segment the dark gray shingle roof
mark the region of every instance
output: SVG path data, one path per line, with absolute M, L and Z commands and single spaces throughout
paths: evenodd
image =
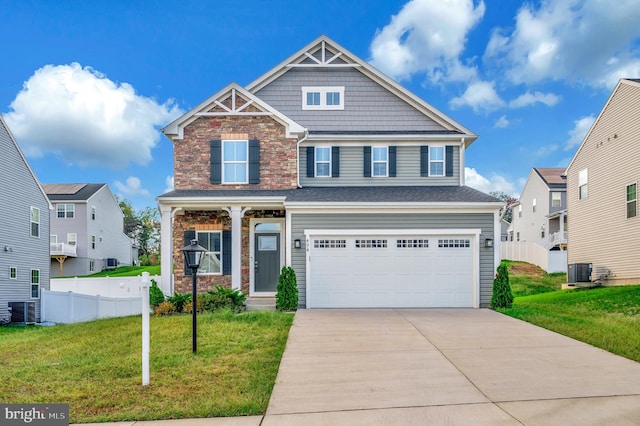
M 101 183 L 99 184 L 86 184 L 80 189 L 75 192 L 65 193 L 50 193 L 46 190 L 49 185 L 43 185 L 48 197 L 52 201 L 86 201 L 92 196 L 101 188 L 107 184 Z M 70 187 L 72 187 L 77 184 L 71 184 Z
M 501 201 L 487 194 L 466 186 L 394 186 L 374 187 L 369 186 L 365 187 L 308 187 L 289 190 L 182 190 L 174 191 L 161 195 L 160 198 L 182 198 L 205 197 L 219 198 L 240 197 L 254 198 L 267 197 L 286 197 L 287 202 L 334 202 L 338 203 L 373 202 L 387 203 L 392 202 L 404 203 L 419 202 L 462 202 L 475 203 L 498 202 Z

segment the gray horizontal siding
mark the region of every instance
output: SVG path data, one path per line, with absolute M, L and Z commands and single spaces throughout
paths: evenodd
M 493 213 L 429 214 L 297 214 L 293 213 L 292 218 L 292 233 L 290 237 L 291 245 L 296 238 L 304 241 L 304 230 L 309 229 L 361 229 L 371 229 L 373 234 L 378 229 L 481 229 L 480 241 L 486 238 L 493 238 Z M 480 307 L 488 307 L 491 297 L 493 279 L 495 275 L 493 249 L 484 248 L 480 243 Z M 306 249 L 293 249 L 292 258 L 292 266 L 296 272 L 299 292 L 299 301 L 300 307 L 306 307 Z
M 8 302 L 36 301 L 36 320 L 40 321 L 40 299 L 31 299 L 31 269 L 40 269 L 40 287 L 49 290 L 49 264 L 50 260 L 49 231 L 49 213 L 48 202 L 2 123 L 0 120 L 0 201 L 0 252 L 0 320 L 8 318 Z M 30 211 L 31 205 L 40 209 L 40 236 L 36 238 L 30 235 Z M 17 267 L 17 280 L 9 279 L 9 267 Z M 8 252 L 3 251 L 6 245 Z
M 312 131 L 337 131 L 388 130 L 407 131 L 411 130 L 432 131 L 443 131 L 443 127 L 380 85 L 353 68 L 322 69 L 306 68 L 293 68 L 257 92 L 256 95 L 281 112 Z M 302 86 L 344 86 L 344 110 L 332 111 L 302 110 Z
M 434 186 L 458 186 L 460 181 L 460 174 L 459 147 L 454 145 L 453 156 L 453 177 L 420 177 L 420 146 L 397 146 L 397 161 L 396 165 L 397 173 L 396 177 L 379 178 L 363 177 L 363 146 L 340 146 L 340 177 L 336 178 L 325 177 L 319 178 L 308 178 L 306 174 L 307 159 L 305 147 L 300 148 L 300 182 L 303 187 L 316 186 L 364 186 L 368 185 L 385 186 L 413 186 L 417 185 Z

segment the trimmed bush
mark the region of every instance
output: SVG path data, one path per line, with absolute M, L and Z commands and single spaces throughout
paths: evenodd
M 213 311 L 223 309 L 230 309 L 235 312 L 240 312 L 244 310 L 244 303 L 246 299 L 246 295 L 239 291 L 220 286 L 215 286 L 216 291 L 209 291 L 206 295 L 199 296 L 199 300 L 203 298 L 203 309 L 206 311 Z
M 205 300 L 204 302 L 203 296 L 199 295 L 198 294 L 197 301 L 197 313 L 201 313 L 204 312 Z M 191 300 L 184 304 L 182 312 L 191 314 L 192 312 L 192 308 L 193 304 Z
M 511 308 L 513 301 L 513 295 L 510 286 L 507 266 L 505 263 L 501 263 L 497 269 L 497 275 L 493 282 L 493 291 L 490 306 L 492 310 L 500 309 Z
M 163 292 L 158 286 L 156 281 L 152 279 L 151 281 L 151 285 L 149 289 L 150 295 L 150 303 L 151 307 L 155 309 L 157 307 L 163 302 L 165 301 L 165 297 Z
M 297 309 L 298 305 L 298 292 L 296 275 L 294 269 L 288 265 L 282 268 L 278 281 L 276 299 L 276 306 L 279 311 L 293 311 Z

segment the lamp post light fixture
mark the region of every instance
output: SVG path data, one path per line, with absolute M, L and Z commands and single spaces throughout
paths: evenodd
M 197 352 L 197 272 L 199 268 L 203 253 L 207 251 L 205 248 L 199 245 L 197 239 L 192 239 L 190 244 L 182 248 L 182 251 L 184 255 L 185 262 L 185 266 L 191 269 L 192 273 L 193 286 L 192 293 L 192 350 L 194 354 Z

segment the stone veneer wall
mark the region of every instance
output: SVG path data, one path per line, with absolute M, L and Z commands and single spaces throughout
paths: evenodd
M 192 289 L 192 276 L 184 276 L 184 257 L 180 249 L 188 243 L 184 241 L 184 232 L 188 230 L 231 230 L 231 220 L 226 211 L 188 211 L 183 215 L 179 215 L 174 218 L 173 238 L 174 242 L 173 259 L 173 267 L 175 283 L 175 291 L 181 293 L 190 293 Z M 284 210 L 262 210 L 258 211 L 248 211 L 242 219 L 242 273 L 241 288 L 244 293 L 249 294 L 249 286 L 250 272 L 249 268 L 250 234 L 249 224 L 251 218 L 281 218 L 286 216 Z M 206 293 L 218 284 L 231 289 L 231 275 L 198 275 L 198 293 Z

